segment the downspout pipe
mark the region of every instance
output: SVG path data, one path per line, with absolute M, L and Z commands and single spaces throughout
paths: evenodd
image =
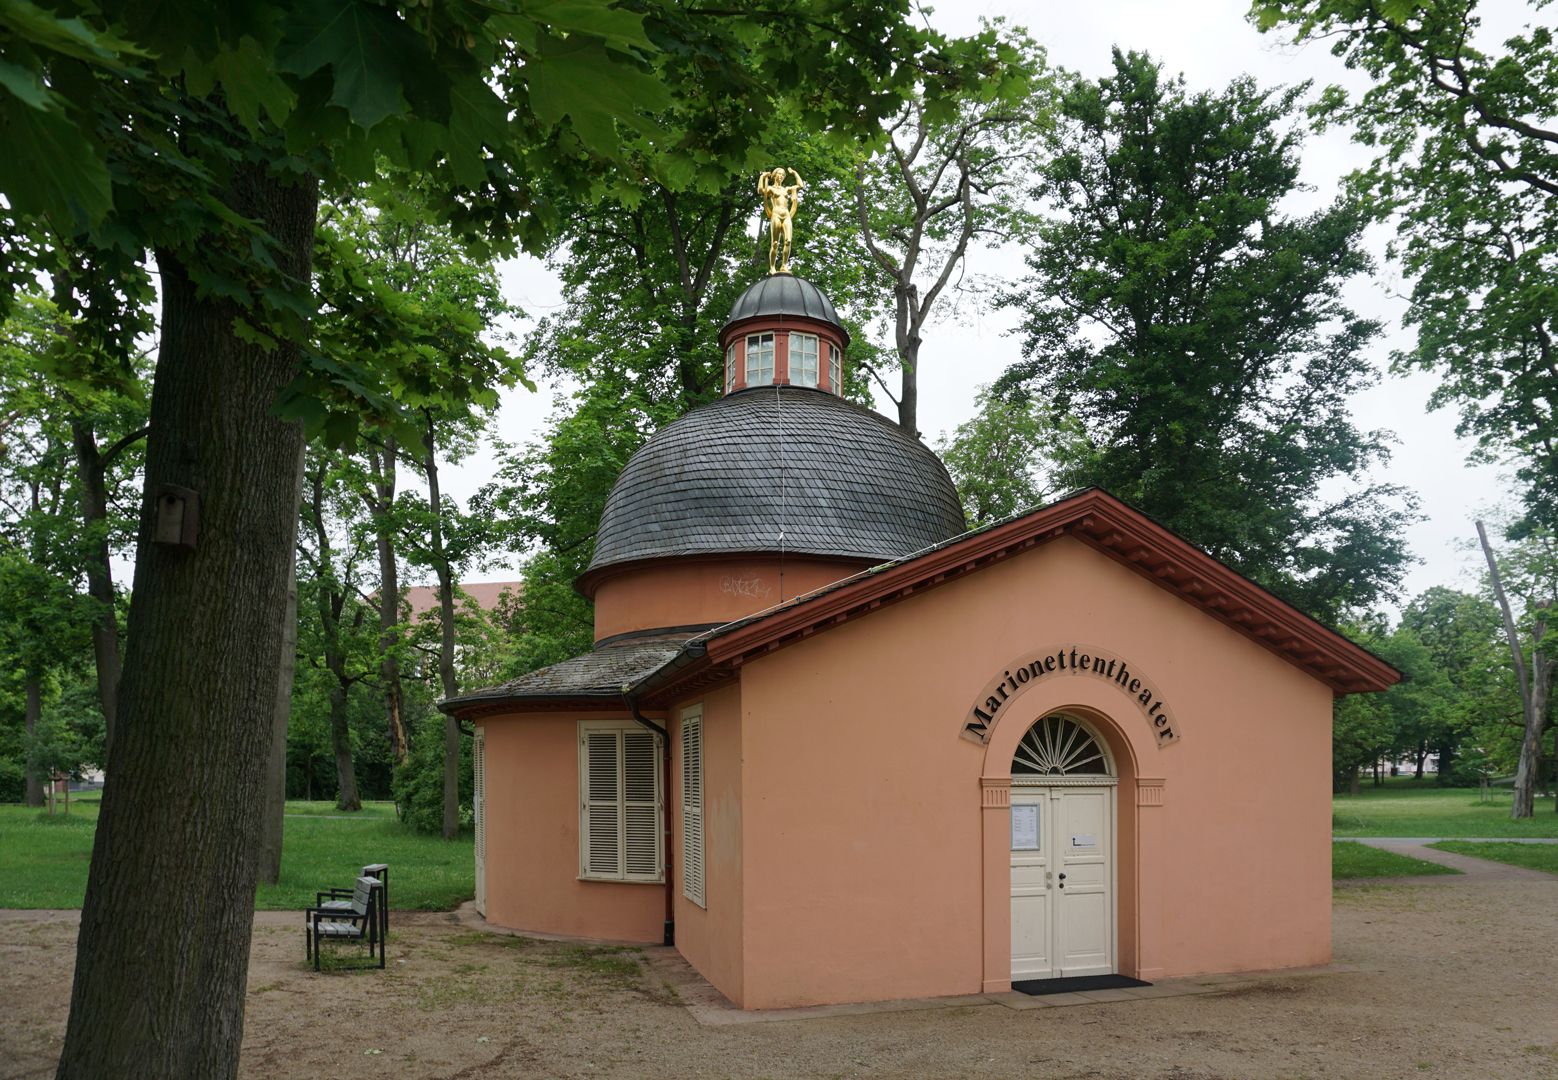
M 667 729 L 653 722 L 643 715 L 629 685 L 623 685 L 622 697 L 633 720 L 660 738 L 663 749 L 663 786 L 665 809 L 663 814 L 664 830 L 663 842 L 665 883 L 663 945 L 675 946 L 673 866 L 672 861 L 673 848 L 670 806 L 671 802 L 671 745 Z

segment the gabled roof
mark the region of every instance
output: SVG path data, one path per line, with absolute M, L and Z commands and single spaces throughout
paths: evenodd
M 686 639 L 655 668 L 624 684 L 618 691 L 649 707 L 670 702 L 678 696 L 731 679 L 739 665 L 1066 535 L 1119 562 L 1343 694 L 1384 690 L 1399 681 L 1402 673 L 1334 630 L 1309 617 L 1151 519 L 1100 489 L 1086 489 L 1049 504 L 872 568 L 766 610 Z M 487 703 L 526 697 L 498 688 L 478 693 Z M 445 708 L 461 709 L 478 694 L 446 703 Z
M 691 639 L 678 659 L 642 681 L 636 689 L 647 701 L 679 692 L 704 669 L 734 668 L 745 662 L 1065 535 L 1071 537 L 1128 567 L 1331 687 L 1338 694 L 1384 690 L 1399 681 L 1402 673 L 1336 631 L 1318 622 L 1133 508 L 1100 489 L 1092 488 L 853 576 Z M 702 663 L 688 663 L 687 654 L 700 654 Z

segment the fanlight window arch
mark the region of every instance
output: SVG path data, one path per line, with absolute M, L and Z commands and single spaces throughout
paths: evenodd
M 1057 714 L 1042 718 L 1031 727 L 1021 740 L 1014 755 L 1012 768 L 1013 776 L 1111 775 L 1110 765 L 1103 746 L 1093 734 L 1071 717 Z

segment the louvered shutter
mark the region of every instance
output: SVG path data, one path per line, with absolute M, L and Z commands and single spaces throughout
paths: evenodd
M 683 714 L 681 733 L 681 780 L 682 870 L 684 896 L 701 907 L 705 906 L 704 781 L 703 755 L 702 710 Z
M 478 911 L 485 916 L 486 898 L 485 877 L 486 825 L 485 796 L 485 735 L 483 727 L 475 729 L 473 749 L 473 798 L 475 833 L 475 867 L 476 905 Z
M 622 861 L 620 779 L 620 731 L 585 731 L 581 740 L 582 866 L 584 874 L 589 876 L 622 877 Z
M 624 824 L 625 876 L 631 879 L 659 879 L 661 871 L 660 847 L 662 830 L 659 791 L 659 760 L 656 737 L 648 731 L 623 731 Z

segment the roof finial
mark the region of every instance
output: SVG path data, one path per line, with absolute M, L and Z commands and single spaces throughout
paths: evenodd
M 789 267 L 793 230 L 793 218 L 798 207 L 800 190 L 805 184 L 794 168 L 777 167 L 758 175 L 757 190 L 762 202 L 763 211 L 768 218 L 770 233 L 770 273 L 790 273 Z M 794 180 L 792 184 L 785 184 L 786 173 Z

